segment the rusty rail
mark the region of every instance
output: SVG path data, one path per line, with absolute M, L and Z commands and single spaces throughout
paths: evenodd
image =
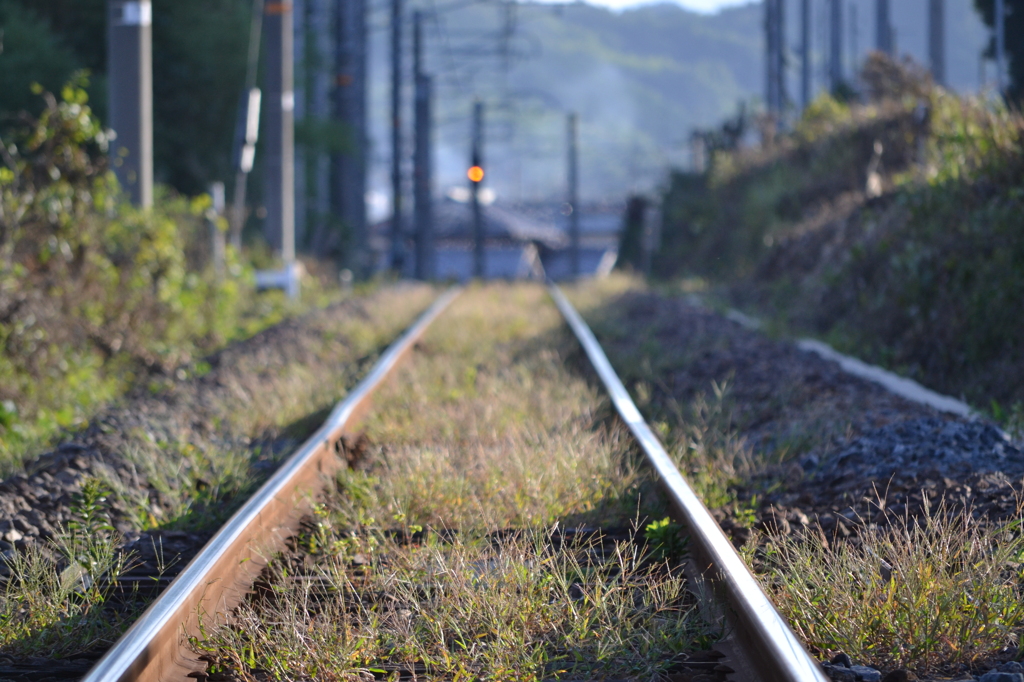
M 186 649 L 187 637 L 198 636 L 202 616 L 208 627 L 217 614 L 229 613 L 241 601 L 271 556 L 285 547 L 285 541 L 297 531 L 300 518 L 310 510 L 316 490 L 342 465 L 336 451 L 342 436 L 351 432 L 368 410 L 373 394 L 393 373 L 433 321 L 448 307 L 461 290 L 455 287 L 440 297 L 403 335 L 389 347 L 371 371 L 345 399 L 336 406 L 323 426 L 283 463 L 276 473 L 238 510 L 161 595 L 89 672 L 82 682 L 148 682 L 181 681 L 189 679 L 188 674 L 206 667 Z

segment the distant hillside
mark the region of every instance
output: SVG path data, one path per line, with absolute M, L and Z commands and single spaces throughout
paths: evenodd
M 703 16 L 670 4 L 655 4 L 619 13 L 581 3 L 562 5 L 523 3 L 515 7 L 508 73 L 502 70 L 501 38 L 506 14 L 503 5 L 480 3 L 441 16 L 427 25 L 428 70 L 438 75 L 438 182 L 441 187 L 462 182 L 469 139 L 469 112 L 474 95 L 488 103 L 488 180 L 500 195 L 515 199 L 557 196 L 564 191 L 565 111 L 581 112 L 582 191 L 590 198 L 619 197 L 632 189 L 649 189 L 663 180 L 665 168 L 689 163 L 685 142 L 694 126 L 707 127 L 735 112 L 738 101 L 760 99 L 763 89 L 762 4 L 754 3 Z M 978 88 L 978 56 L 987 35 L 969 0 L 947 0 L 950 83 L 960 91 Z M 388 187 L 386 158 L 390 151 L 387 134 L 388 60 L 386 31 L 376 32 L 373 68 L 374 140 L 377 159 L 375 186 Z M 924 61 L 926 1 L 892 3 L 899 50 Z M 855 36 L 858 54 L 864 55 L 874 44 L 873 0 L 855 0 L 856 32 L 847 18 L 845 52 L 849 60 Z M 797 2 L 789 2 L 788 43 L 795 48 L 798 40 Z M 814 16 L 816 55 L 820 50 L 823 13 Z M 789 92 L 797 94 L 797 60 L 792 54 Z M 815 68 L 816 86 L 823 85 L 824 63 L 819 54 Z M 382 11 L 373 22 L 382 29 L 388 19 Z M 817 12 L 827 3 L 811 3 Z

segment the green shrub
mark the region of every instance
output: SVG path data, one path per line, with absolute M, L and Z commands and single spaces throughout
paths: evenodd
M 253 304 L 250 269 L 229 248 L 226 277 L 217 278 L 206 262 L 209 197 L 183 198 L 160 187 L 154 209 L 140 210 L 128 205 L 108 167 L 107 134 L 89 108 L 83 76 L 64 87 L 60 99 L 34 86 L 44 103 L 39 117 L 23 114 L 2 135 L 0 146 L 0 372 L 0 475 L 11 468 L 29 445 L 61 428 L 82 422 L 99 405 L 122 392 L 139 371 L 167 371 L 203 351 L 252 330 L 252 318 L 274 317 Z

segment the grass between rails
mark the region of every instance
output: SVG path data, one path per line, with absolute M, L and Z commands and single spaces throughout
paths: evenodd
M 1024 542 L 1020 518 L 1008 523 L 990 522 L 968 510 L 955 511 L 941 502 L 918 518 L 889 516 L 887 525 L 863 523 L 849 540 L 827 537 L 819 531 L 790 535 L 754 534 L 742 552 L 773 600 L 807 647 L 825 659 L 844 651 L 857 662 L 887 670 L 907 667 L 921 676 L 983 670 L 986 663 L 1013 656 L 1024 630 Z M 724 509 L 741 523 L 754 521 L 752 511 L 736 505 L 736 487 L 749 486 L 774 463 L 756 455 L 737 433 L 737 427 L 727 415 L 728 398 L 720 391 L 708 399 L 698 395 L 690 405 L 680 406 L 662 394 L 652 399 L 660 376 L 696 359 L 657 345 L 650 329 L 623 326 L 615 302 L 622 293 L 643 289 L 641 283 L 621 276 L 571 289 L 570 295 L 605 346 L 616 369 L 694 487 L 711 509 Z
M 143 426 L 121 437 L 121 465 L 99 468 L 97 477 L 85 479 L 66 520 L 49 539 L 0 553 L 0 654 L 19 656 L 72 656 L 110 645 L 145 604 L 124 606 L 112 600 L 114 583 L 135 560 L 119 551 L 122 537 L 113 524 L 135 530 L 178 529 L 193 531 L 216 527 L 268 473 L 279 458 L 288 453 L 287 445 L 305 438 L 319 423 L 315 416 L 342 397 L 376 356 L 437 294 L 431 287 L 402 287 L 380 290 L 359 301 L 287 324 L 308 334 L 284 334 L 284 341 L 303 345 L 299 353 L 272 360 L 282 348 L 258 339 L 227 350 L 222 356 L 214 388 L 198 380 L 162 385 L 151 399 L 172 404 L 194 401 L 203 407 L 197 413 L 220 427 L 209 433 L 186 430 L 171 434 L 173 442 L 156 442 Z M 250 439 L 269 444 L 265 447 L 246 447 Z M 191 424 L 194 412 L 177 424 Z
M 689 404 L 679 404 L 665 385 L 663 377 L 677 367 L 696 360 L 683 348 L 665 348 L 657 340 L 654 327 L 639 328 L 624 322 L 614 302 L 625 293 L 644 291 L 644 285 L 638 280 L 619 274 L 570 289 L 566 292 L 586 319 L 606 350 L 617 372 L 687 480 L 710 508 L 719 508 L 736 502 L 735 486 L 765 471 L 773 462 L 756 456 L 736 432 L 728 398 L 728 383 L 714 384 L 711 395 L 698 394 Z
M 256 347 L 233 358 L 231 370 L 217 376 L 218 390 L 205 391 L 171 384 L 158 390 L 154 398 L 163 401 L 195 401 L 201 403 L 200 418 L 217 427 L 209 433 L 185 431 L 159 442 L 143 430 L 128 435 L 120 453 L 127 466 L 105 467 L 100 475 L 114 493 L 118 509 L 129 516 L 135 529 L 216 527 L 235 508 L 230 500 L 240 500 L 262 480 L 275 463 L 319 426 L 321 414 L 335 404 L 357 382 L 383 349 L 427 307 L 437 292 L 430 287 L 401 287 L 377 291 L 350 306 L 310 315 L 298 323 L 305 333 L 275 341 L 270 348 Z M 299 353 L 279 348 L 280 343 L 300 345 Z M 266 357 L 280 353 L 291 359 L 282 361 Z
M 470 289 L 430 330 L 413 362 L 379 397 L 366 426 L 370 446 L 365 464 L 339 477 L 340 495 L 331 498 L 299 541 L 307 553 L 277 560 L 262 597 L 240 609 L 234 626 L 213 632 L 195 646 L 238 679 L 249 679 L 261 669 L 272 678 L 307 676 L 343 680 L 370 672 L 380 676 L 412 673 L 431 679 L 543 679 L 600 676 L 648 680 L 669 668 L 680 653 L 706 648 L 719 634 L 717 626 L 703 621 L 677 565 L 681 549 L 677 527 L 652 523 L 646 540 L 627 525 L 665 516 L 648 477 L 636 468 L 626 435 L 607 423 L 608 408 L 595 387 L 565 366 L 579 360 L 576 346 L 541 286 L 492 286 Z M 581 525 L 627 528 L 613 540 L 596 530 L 572 532 Z

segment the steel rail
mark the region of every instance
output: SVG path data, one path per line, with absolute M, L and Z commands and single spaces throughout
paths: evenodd
M 555 283 L 548 283 L 549 293 L 579 341 L 609 394 L 620 417 L 631 431 L 660 480 L 689 536 L 700 573 L 723 591 L 729 608 L 727 613 L 748 659 L 753 663 L 751 672 L 763 680 L 775 682 L 829 682 L 823 670 L 807 652 L 761 588 L 711 514 L 684 478 L 656 436 L 647 424 L 618 377 L 593 333 Z
M 370 372 L 345 399 L 334 408 L 324 425 L 287 459 L 269 480 L 238 510 L 158 598 L 93 667 L 81 682 L 156 682 L 188 680 L 188 674 L 202 669 L 204 664 L 189 655 L 184 646 L 187 637 L 198 636 L 204 615 L 208 626 L 215 615 L 227 613 L 241 602 L 269 558 L 297 531 L 300 518 L 312 507 L 312 493 L 319 482 L 326 481 L 342 465 L 337 453 L 339 442 L 367 412 L 373 394 L 392 374 L 428 328 L 462 290 L 456 287 L 443 294 L 403 335 L 388 348 Z

